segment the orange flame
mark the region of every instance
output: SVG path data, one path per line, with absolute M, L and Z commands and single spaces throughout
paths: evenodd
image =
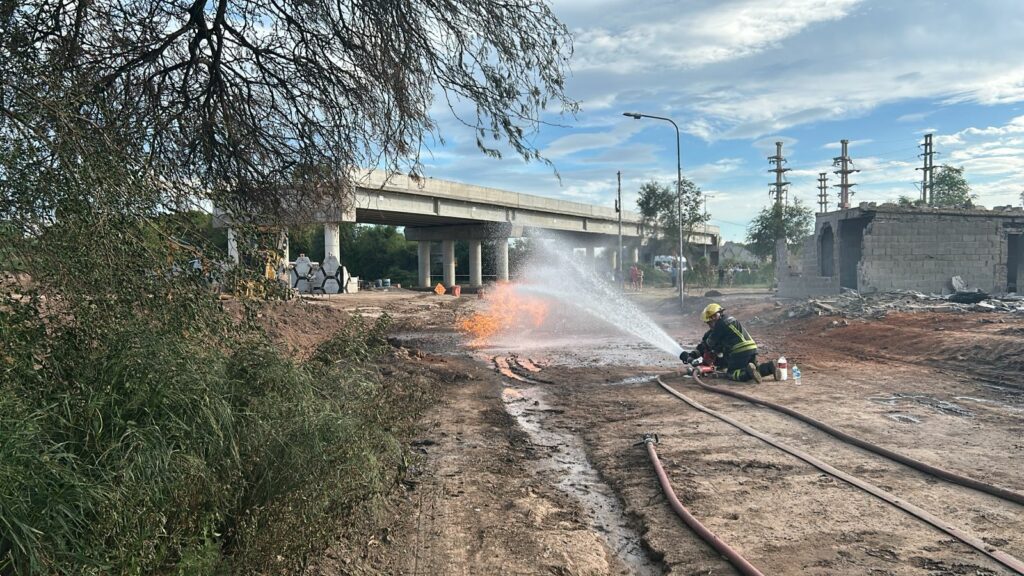
M 542 325 L 548 313 L 548 304 L 541 299 L 517 294 L 513 284 L 499 284 L 487 290 L 484 295 L 485 311 L 475 312 L 471 317 L 458 321 L 457 328 L 472 336 L 471 346 L 481 346 L 487 343 L 488 339 L 496 334 L 516 328 L 531 326 L 535 328 Z

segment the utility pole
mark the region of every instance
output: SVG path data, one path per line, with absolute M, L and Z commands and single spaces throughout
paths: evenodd
M 623 248 L 622 243 L 622 217 L 621 194 L 621 171 L 617 171 L 617 198 L 615 204 L 615 209 L 618 214 L 618 251 L 616 259 L 617 269 L 617 277 L 621 288 L 624 283 L 624 277 L 622 271 Z
M 779 219 L 775 226 L 775 282 L 779 283 L 788 269 L 788 257 L 787 242 L 785 232 L 785 216 L 784 207 L 786 200 L 787 188 L 790 183 L 784 180 L 784 173 L 791 170 L 783 167 L 786 161 L 782 154 L 783 142 L 779 141 L 776 144 L 776 154 L 768 158 L 769 162 L 775 166 L 769 172 L 775 172 L 775 181 L 773 185 L 774 200 Z
M 923 153 L 919 155 L 923 160 L 923 166 L 915 170 L 922 170 L 921 197 L 921 201 L 930 206 L 933 202 L 933 172 L 934 168 L 933 161 L 934 153 L 932 140 L 933 134 L 929 133 L 924 135 L 924 143 L 921 145 L 924 149 Z
M 786 202 L 789 182 L 784 180 L 784 173 L 791 169 L 782 167 L 787 162 L 782 155 L 783 142 L 780 141 L 775 143 L 776 147 L 776 155 L 768 157 L 769 162 L 775 166 L 768 172 L 774 172 L 776 176 L 775 182 L 772 185 L 776 205 L 781 206 Z
M 707 223 L 708 219 L 707 204 L 708 198 L 713 194 L 704 193 L 704 208 L 703 229 L 705 238 L 708 242 L 704 244 L 704 258 L 707 262 L 708 256 L 708 246 L 710 242 L 710 238 L 707 232 Z
M 848 154 L 848 140 L 844 139 L 841 142 L 841 156 L 833 158 L 833 166 L 837 166 L 841 169 L 832 172 L 840 175 L 840 184 L 835 186 L 840 189 L 839 209 L 850 209 L 850 198 L 853 194 L 851 188 L 856 185 L 849 182 L 849 175 L 860 171 L 850 168 L 853 164 Z
M 823 172 L 824 173 L 819 173 L 818 184 L 819 196 L 818 194 L 819 214 L 823 214 L 828 212 L 828 194 L 827 173 Z

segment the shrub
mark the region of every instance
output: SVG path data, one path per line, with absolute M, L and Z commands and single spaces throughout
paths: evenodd
M 386 492 L 402 471 L 403 452 L 396 435 L 415 413 L 420 398 L 382 380 L 369 364 L 385 351 L 386 316 L 372 324 L 354 318 L 302 364 L 282 356 L 258 330 L 244 329 L 234 334 L 212 330 L 190 331 L 153 321 L 153 317 L 123 313 L 101 328 L 79 322 L 46 323 L 29 303 L 8 298 L 0 308 L 3 373 L 0 389 L 0 574 L 93 574 L 294 572 L 336 535 L 345 512 Z

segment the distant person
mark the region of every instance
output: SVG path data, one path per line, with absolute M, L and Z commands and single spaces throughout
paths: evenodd
M 701 318 L 710 328 L 703 341 L 712 353 L 724 355 L 727 373 L 730 379 L 739 382 L 754 380 L 760 384 L 764 376 L 772 375 L 776 380 L 780 380 L 780 373 L 775 360 L 757 365 L 757 346 L 754 340 L 736 319 L 731 316 L 723 315 L 724 309 L 718 303 L 711 303 L 704 308 Z
M 639 290 L 640 273 L 638 268 L 635 262 L 631 267 L 629 272 L 630 276 L 630 284 L 631 290 L 635 291 Z
M 723 287 L 725 279 L 725 268 L 720 266 L 717 271 L 718 281 L 717 287 Z
M 642 293 L 644 281 L 644 272 L 642 269 L 638 269 L 638 291 Z
M 674 265 L 670 268 L 671 284 L 673 288 L 677 286 L 677 276 L 678 276 L 677 272 L 678 268 Z

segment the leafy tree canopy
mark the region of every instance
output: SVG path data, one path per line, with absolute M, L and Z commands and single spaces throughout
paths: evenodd
M 782 206 L 776 203 L 762 209 L 758 216 L 751 222 L 747 229 L 747 248 L 760 258 L 770 258 L 774 261 L 776 239 L 781 237 L 786 239 L 787 245 L 791 248 L 798 249 L 803 240 L 810 236 L 813 226 L 814 218 L 813 211 L 796 197 L 793 203 Z
M 682 226 L 684 238 L 687 242 L 694 229 L 707 222 L 710 217 L 703 212 L 703 193 L 697 185 L 687 178 L 682 178 L 678 196 L 675 187 L 659 183 L 653 180 L 642 185 L 640 189 L 637 204 L 646 227 L 652 238 L 659 238 L 655 241 L 663 249 L 673 253 L 677 252 L 680 232 L 678 198 L 682 200 Z
M 936 172 L 933 178 L 933 186 L 932 190 L 933 198 L 932 205 L 939 207 L 972 207 L 977 195 L 971 193 L 971 189 L 964 175 L 964 168 L 942 165 Z
M 159 183 L 163 199 L 212 196 L 222 207 L 273 214 L 308 200 L 343 203 L 351 175 L 360 168 L 375 167 L 418 173 L 420 149 L 440 137 L 430 111 L 438 93 L 461 121 L 477 130 L 477 147 L 495 157 L 503 145 L 527 159 L 541 158 L 529 137 L 549 103 L 568 113 L 577 106 L 562 93 L 572 41 L 568 32 L 542 0 L 497 3 L 484 0 L 449 3 L 421 0 L 394 3 L 365 0 L 313 3 L 294 0 L 198 0 L 182 3 L 165 0 L 103 0 L 81 4 L 50 0 L 12 0 L 0 6 L 0 139 L 12 155 L 3 175 L 41 176 L 46 170 L 73 169 L 85 154 L 101 149 L 119 152 L 127 172 Z M 51 214 L 54 205 L 17 199 L 17 209 L 35 208 Z

